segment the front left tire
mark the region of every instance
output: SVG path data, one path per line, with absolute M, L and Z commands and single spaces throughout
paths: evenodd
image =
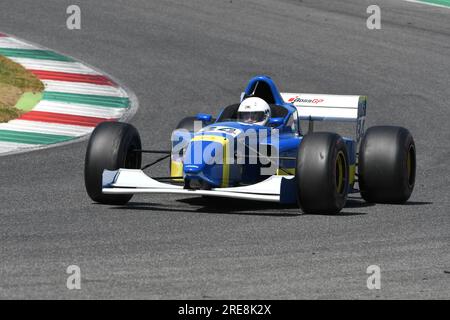
M 347 151 L 345 143 L 342 137 L 336 133 L 322 132 L 316 132 L 305 135 L 300 145 L 298 152 L 295 179 L 296 177 L 298 202 L 303 212 L 310 214 L 335 214 L 339 213 L 346 203 L 349 186 L 349 163 Z
M 139 134 L 136 128 L 130 124 L 118 122 L 101 122 L 94 130 L 91 135 L 86 152 L 84 174 L 86 191 L 92 200 L 99 203 L 117 205 L 126 204 L 132 197 L 132 195 L 114 195 L 102 193 L 102 177 L 104 169 L 111 170 L 115 170 L 122 168 L 139 169 L 141 166 L 141 153 L 132 151 L 137 149 L 141 149 L 141 142 Z

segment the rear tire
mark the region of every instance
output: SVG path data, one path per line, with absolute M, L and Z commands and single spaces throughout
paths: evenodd
M 199 120 L 194 116 L 190 116 L 192 117 L 186 117 L 181 120 L 178 124 L 176 128 L 177 129 L 184 129 L 190 132 L 197 132 L 193 129 L 197 129 L 197 131 L 198 131 L 204 127 L 214 122 L 216 120 L 212 119 L 208 122 L 200 120 Z M 196 127 L 195 124 L 197 121 L 197 126 L 201 124 L 201 127 Z
M 316 214 L 337 214 L 345 205 L 347 198 L 349 183 L 349 166 L 347 150 L 344 140 L 338 134 L 325 132 L 318 132 L 305 135 L 300 145 L 297 156 L 296 175 L 298 197 L 298 201 L 301 208 L 305 213 Z
M 84 173 L 86 190 L 89 196 L 93 201 L 104 204 L 126 204 L 132 197 L 132 195 L 111 195 L 102 193 L 102 174 L 105 169 L 114 170 L 121 168 L 139 169 L 141 166 L 141 153 L 131 151 L 135 149 L 141 149 L 141 142 L 139 134 L 135 127 L 127 123 L 115 122 L 101 122 L 94 130 L 90 138 L 86 152 Z
M 391 126 L 376 126 L 368 129 L 362 139 L 360 147 L 358 172 L 359 174 L 359 186 L 362 197 L 368 202 L 377 203 L 403 203 L 408 200 L 413 190 L 415 182 L 416 166 L 416 161 L 415 144 L 411 134 L 406 128 Z

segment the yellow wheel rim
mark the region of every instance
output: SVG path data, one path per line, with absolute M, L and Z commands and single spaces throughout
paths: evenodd
M 336 158 L 336 189 L 339 194 L 343 194 L 345 190 L 345 176 L 346 164 L 345 157 L 342 151 L 339 151 Z
M 408 179 L 410 179 L 411 175 L 411 152 L 408 152 L 407 163 Z

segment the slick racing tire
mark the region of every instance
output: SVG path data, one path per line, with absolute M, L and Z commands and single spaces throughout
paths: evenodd
M 89 196 L 93 201 L 104 204 L 111 204 L 115 205 L 122 204 L 126 204 L 132 197 L 132 195 L 111 195 L 102 193 L 102 176 L 104 169 L 115 170 L 122 168 L 139 169 L 141 166 L 141 153 L 132 151 L 136 149 L 141 149 L 141 142 L 139 134 L 135 127 L 127 123 L 115 122 L 101 122 L 94 130 L 90 138 L 86 152 L 84 173 L 86 190 Z
M 298 199 L 299 205 L 303 212 L 310 214 L 335 214 L 339 213 L 346 203 L 349 185 L 349 166 L 347 150 L 344 140 L 338 134 L 325 132 L 316 132 L 305 135 L 300 145 L 297 156 L 296 172 L 295 176 L 297 185 Z
M 193 116 L 194 117 L 186 117 L 181 120 L 178 124 L 176 128 L 177 129 L 184 129 L 190 132 L 195 132 L 212 123 L 216 120 L 212 119 L 210 120 L 212 121 L 206 121 L 198 120 L 197 117 Z M 195 124 L 197 121 L 197 127 Z
M 176 128 L 177 129 L 184 129 L 189 131 L 190 132 L 194 132 L 194 125 L 195 121 L 198 121 L 199 123 L 203 123 L 195 117 L 185 117 L 179 122 Z
M 414 140 L 410 132 L 405 128 L 393 126 L 376 126 L 368 129 L 365 134 L 360 144 L 358 173 L 360 191 L 362 196 L 367 202 L 378 203 L 403 203 L 408 200 L 414 188 L 416 171 L 416 153 Z

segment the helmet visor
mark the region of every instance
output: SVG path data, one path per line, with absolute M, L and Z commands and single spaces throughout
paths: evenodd
M 252 123 L 261 122 L 265 120 L 265 113 L 261 111 L 256 111 L 258 112 L 238 112 L 238 121 L 241 122 L 248 123 Z

